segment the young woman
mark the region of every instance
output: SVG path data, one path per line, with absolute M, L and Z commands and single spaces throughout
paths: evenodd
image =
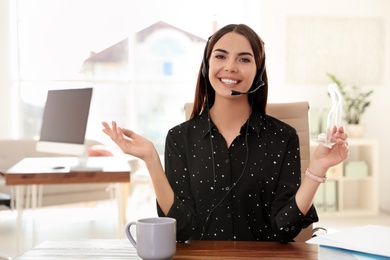
M 305 178 L 301 179 L 299 144 L 298 136 L 294 128 L 266 114 L 268 84 L 265 66 L 264 42 L 249 26 L 232 24 L 219 29 L 208 41 L 197 81 L 193 112 L 190 120 L 174 127 L 167 133 L 165 152 L 165 172 L 162 166 L 156 149 L 150 141 L 130 130 L 119 127 L 114 122 L 110 125 L 103 121 L 104 131 L 124 152 L 144 160 L 150 173 L 156 195 L 159 216 L 171 217 L 177 219 L 177 241 L 195 239 L 220 240 L 252 240 L 290 242 L 305 227 L 319 220 L 312 204 L 317 188 L 326 179 L 325 174 L 328 169 L 346 159 L 349 153 L 346 134 L 343 127 L 335 128 L 333 132 L 334 145 L 330 148 L 323 145 L 318 146 L 310 163 Z

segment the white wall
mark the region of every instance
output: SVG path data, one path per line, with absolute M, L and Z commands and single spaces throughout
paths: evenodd
M 11 125 L 16 123 L 16 117 L 13 117 L 12 108 L 13 95 L 14 91 L 11 87 L 12 86 L 11 59 L 11 36 L 10 19 L 11 0 L 1 0 L 0 3 L 0 59 L 0 102 L 1 106 L 0 113 L 1 124 L 0 131 L 0 138 L 10 138 L 14 137 L 14 136 L 11 130 Z
M 321 84 L 286 84 L 286 17 L 315 17 L 379 18 L 383 20 L 384 35 L 383 62 L 383 72 L 376 83 L 365 87 L 373 89 L 372 104 L 362 118 L 362 122 L 366 128 L 366 137 L 379 140 L 380 200 L 381 208 L 390 211 L 390 198 L 388 188 L 390 184 L 390 168 L 387 163 L 390 146 L 389 130 L 390 126 L 390 120 L 388 114 L 390 110 L 390 73 L 388 73 L 390 66 L 390 15 L 390 1 L 384 0 L 323 0 L 319 1 L 305 0 L 277 0 L 269 1 L 263 0 L 261 8 L 261 30 L 258 32 L 266 43 L 267 63 L 267 70 L 270 86 L 270 101 L 280 101 L 309 100 L 312 106 L 321 107 L 328 107 L 330 100 L 326 96 L 327 83 Z M 370 51 L 377 50 L 364 50 L 366 55 L 370 55 Z M 370 68 L 366 68 L 369 73 Z

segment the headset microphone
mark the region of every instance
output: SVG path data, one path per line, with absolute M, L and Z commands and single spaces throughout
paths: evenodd
M 237 95 L 246 94 L 250 94 L 255 92 L 263 86 L 266 84 L 263 82 L 261 82 L 261 84 L 259 86 L 252 90 L 247 92 L 240 92 L 235 90 L 231 90 L 231 95 Z
M 231 95 L 232 95 L 251 94 L 255 92 L 263 86 L 265 85 L 265 83 L 262 79 L 265 68 L 265 55 L 261 66 L 261 67 L 257 74 L 255 78 L 257 87 L 254 89 L 250 91 L 246 92 L 240 92 L 235 90 L 231 90 Z

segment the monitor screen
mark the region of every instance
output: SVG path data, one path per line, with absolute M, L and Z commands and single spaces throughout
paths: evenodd
M 84 143 L 87 124 L 92 94 L 92 88 L 84 88 L 82 89 L 72 89 L 50 90 L 48 92 L 46 103 L 44 110 L 40 138 L 37 143 L 36 150 L 39 151 L 59 154 L 82 155 L 85 151 Z

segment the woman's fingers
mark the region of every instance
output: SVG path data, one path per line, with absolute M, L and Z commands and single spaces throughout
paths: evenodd
M 115 121 L 112 121 L 111 126 L 106 122 L 102 122 L 103 127 L 103 132 L 110 136 L 112 140 L 117 141 L 122 135 L 121 129 L 117 127 L 117 125 Z
M 103 121 L 102 124 L 103 128 L 104 126 L 103 131 L 106 130 L 108 129 L 106 128 L 110 128 L 109 127 L 108 123 Z
M 346 140 L 348 138 L 348 134 L 346 133 L 344 127 L 340 133 L 340 138 L 344 140 Z
M 136 134 L 132 131 L 128 129 L 122 128 L 117 126 L 117 123 L 114 121 L 112 121 L 111 126 L 106 122 L 102 122 L 103 127 L 103 132 L 110 136 L 112 140 L 116 142 L 117 143 L 125 141 L 127 139 L 133 140 L 135 138 Z
M 342 126 L 338 128 L 334 127 L 333 131 L 332 140 L 333 142 L 337 142 L 338 139 L 342 139 L 340 140 L 344 141 L 348 138 L 348 134 L 345 132 L 345 128 Z
M 136 134 L 132 131 L 128 129 L 123 129 L 122 127 L 122 133 L 127 137 L 131 139 L 134 139 L 135 135 Z

